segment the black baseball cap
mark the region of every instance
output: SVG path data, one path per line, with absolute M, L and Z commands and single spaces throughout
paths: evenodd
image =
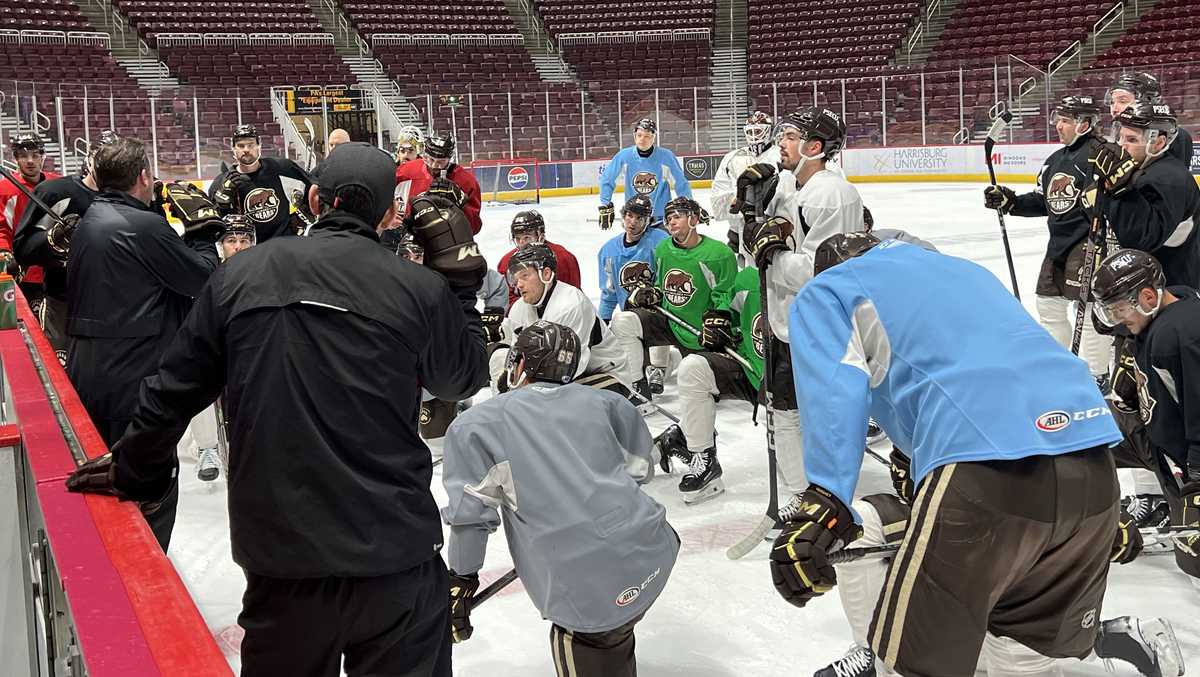
M 329 154 L 313 173 L 313 179 L 323 202 L 334 208 L 351 213 L 363 219 L 372 227 L 376 226 L 392 205 L 395 186 L 395 163 L 391 155 L 365 142 L 350 142 L 339 145 L 337 152 Z

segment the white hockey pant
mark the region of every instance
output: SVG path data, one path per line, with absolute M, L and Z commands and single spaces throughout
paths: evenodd
M 218 434 L 215 404 L 207 407 L 194 417 L 189 425 L 190 439 L 188 443 L 188 450 L 195 459 L 199 460 L 201 449 L 218 447 Z
M 1049 331 L 1060 344 L 1069 349 L 1073 338 L 1074 302 L 1064 297 L 1038 295 L 1036 299 L 1036 307 L 1040 324 Z M 1111 337 L 1101 335 L 1095 331 L 1091 318 L 1085 316 L 1079 356 L 1087 362 L 1092 375 L 1108 374 L 1113 354 L 1113 342 Z
M 799 412 L 795 410 L 774 410 L 773 415 L 775 450 L 781 505 L 785 504 L 792 495 L 803 492 L 809 486 L 805 475 L 801 424 Z M 765 423 L 765 408 L 760 414 L 760 422 Z

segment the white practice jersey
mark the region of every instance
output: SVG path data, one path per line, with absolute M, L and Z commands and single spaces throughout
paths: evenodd
M 794 227 L 791 251 L 777 253 L 768 269 L 768 305 L 771 328 L 775 336 L 786 343 L 788 336 L 787 319 L 790 305 L 801 288 L 813 275 L 813 263 L 815 252 L 820 243 L 836 233 L 860 231 L 864 229 L 862 200 L 856 188 L 848 182 L 838 167 L 836 172 L 828 167 L 814 175 L 802 186 L 796 186 L 794 175 L 786 171 L 782 172 L 776 192 L 767 209 L 768 216 L 778 216 L 788 219 Z
M 581 357 L 574 377 L 578 378 L 586 373 L 617 372 L 625 367 L 626 355 L 619 347 L 607 324 L 600 320 L 592 302 L 580 289 L 556 279 L 539 308 L 519 299 L 513 303 L 508 312 L 509 327 L 514 337 L 524 328 L 541 319 L 570 327 L 579 337 L 581 344 Z
M 711 187 L 711 215 L 714 220 L 727 222 L 730 230 L 737 232 L 741 236 L 743 221 L 739 214 L 736 218 L 730 214 L 730 207 L 736 196 L 738 178 L 751 164 L 766 163 L 777 166 L 780 159 L 780 153 L 777 145 L 772 145 L 756 157 L 748 147 L 738 148 L 726 154 L 720 162 L 715 173 Z

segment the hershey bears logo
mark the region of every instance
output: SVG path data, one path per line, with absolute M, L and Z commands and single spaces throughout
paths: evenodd
M 765 358 L 765 346 L 764 342 L 765 334 L 763 320 L 763 316 L 760 311 L 754 318 L 752 324 L 752 339 L 755 352 L 758 357 Z
M 423 403 L 420 408 L 419 417 L 419 423 L 422 425 L 426 425 L 430 422 L 432 415 L 431 409 L 428 405 Z
M 676 269 L 672 269 L 664 276 L 663 291 L 667 301 L 676 306 L 685 306 L 692 298 L 696 290 L 691 273 Z
M 1134 374 L 1137 384 L 1139 415 L 1144 424 L 1148 426 L 1152 420 L 1154 407 L 1156 406 L 1156 400 L 1151 396 L 1148 386 L 1148 379 L 1146 375 L 1134 361 Z
M 245 215 L 252 220 L 264 223 L 272 221 L 278 213 L 280 201 L 272 188 L 256 188 L 247 195 L 244 202 Z
M 1045 199 L 1048 207 L 1052 213 L 1061 215 L 1070 211 L 1076 204 L 1081 192 L 1075 187 L 1075 177 L 1063 172 L 1053 174 L 1046 189 Z
M 653 284 L 653 275 L 647 262 L 634 260 L 628 263 L 620 269 L 618 278 L 620 286 L 625 290 L 629 290 L 641 284 Z
M 647 195 L 653 193 L 658 186 L 659 180 L 658 176 L 653 173 L 643 171 L 635 174 L 632 180 L 632 185 L 636 193 L 642 195 Z

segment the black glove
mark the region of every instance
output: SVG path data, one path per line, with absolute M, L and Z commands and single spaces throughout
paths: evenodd
M 771 179 L 777 177 L 778 171 L 775 165 L 770 163 L 757 163 L 749 166 L 736 180 L 736 199 L 730 209 L 731 213 L 743 213 L 748 208 L 759 206 L 764 207 L 769 204 L 774 194 L 778 179 L 771 181 Z
M 864 230 L 869 231 L 873 229 L 874 225 L 874 220 L 873 215 L 865 204 L 863 207 L 863 222 Z
M 1131 187 L 1134 173 L 1138 169 L 1139 163 L 1117 144 L 1107 143 L 1100 146 L 1089 159 L 1089 163 L 1093 166 L 1101 179 L 1101 183 L 1108 194 L 1114 196 L 1120 195 Z
M 729 310 L 709 309 L 704 312 L 702 319 L 702 325 L 699 343 L 706 350 L 716 352 L 722 352 L 736 344 L 732 315 Z
M 484 309 L 480 316 L 486 339 L 488 343 L 497 343 L 503 340 L 502 324 L 506 314 L 504 308 L 489 307 Z
M 227 172 L 214 194 L 214 200 L 216 205 L 223 213 L 243 213 L 243 200 L 254 188 L 253 182 L 247 174 L 242 173 L 235 168 Z
M 698 225 L 708 225 L 711 221 L 711 216 L 701 205 L 700 212 L 698 216 Z
M 1186 537 L 1176 537 L 1175 560 L 1181 570 L 1193 577 L 1200 578 L 1200 534 Z M 1183 485 L 1181 492 L 1182 504 L 1182 525 L 1187 527 L 1200 528 L 1200 481 L 1194 479 Z M 1196 473 L 1198 468 L 1188 468 L 1192 474 Z
M 212 238 L 215 242 L 225 225 L 211 199 L 201 190 L 188 182 L 176 181 L 165 185 L 166 200 L 173 215 L 183 223 L 185 235 L 194 234 Z
M 11 251 L 4 250 L 0 250 L 0 269 L 14 278 L 18 277 L 19 271 L 19 266 L 14 256 Z
M 789 250 L 787 239 L 792 235 L 793 225 L 786 219 L 782 217 L 772 217 L 760 224 L 747 223 L 745 232 L 748 248 L 754 258 L 756 265 L 760 270 L 770 263 L 777 252 Z
M 460 187 L 453 182 L 445 178 L 439 177 L 433 181 L 425 194 L 432 196 L 438 196 L 447 200 L 461 209 L 467 202 L 467 197 Z
M 913 505 L 915 497 L 915 487 L 911 474 L 911 459 L 894 445 L 893 450 L 889 456 L 891 481 L 897 494 L 906 504 Z
M 1116 534 L 1110 555 L 1110 561 L 1119 564 L 1126 564 L 1133 561 L 1141 552 L 1143 548 L 1143 539 L 1136 519 L 1123 509 L 1119 516 Z
M 615 212 L 612 203 L 607 203 L 599 207 L 599 225 L 602 230 L 607 230 L 613 227 L 615 216 Z
M 117 497 L 122 500 L 128 500 L 128 496 L 116 488 L 116 466 L 111 452 L 82 463 L 78 468 L 69 475 L 66 481 L 68 491 L 78 493 L 88 493 L 108 495 Z
M 449 573 L 450 581 L 450 607 L 452 642 L 458 643 L 469 639 L 473 633 L 473 627 L 470 622 L 470 613 L 473 602 L 473 597 L 479 586 L 479 578 L 477 574 L 473 574 L 465 576 L 457 574 L 452 569 Z
M 628 298 L 627 306 L 637 308 L 637 307 L 646 308 L 655 307 L 661 305 L 663 294 L 659 288 L 648 284 L 640 284 L 631 291 Z
M 470 222 L 460 208 L 441 197 L 422 194 L 411 202 L 411 214 L 406 225 L 408 230 L 425 251 L 425 265 L 441 273 L 457 293 L 469 290 L 472 295 L 480 288 L 487 270 L 486 263 L 474 241 Z
M 727 233 L 727 241 L 728 245 L 735 254 L 741 254 L 741 249 L 740 234 L 737 230 L 730 229 Z
M 1017 196 L 1013 190 L 1005 186 L 996 185 L 985 187 L 984 191 L 985 203 L 985 208 L 996 210 L 1002 214 L 1006 214 L 1010 213 L 1015 203 Z
M 70 241 L 78 226 L 81 217 L 75 214 L 67 214 L 52 223 L 47 231 L 47 242 L 55 256 L 64 260 L 68 257 L 70 246 Z
M 773 545 L 770 564 L 774 586 L 784 599 L 797 607 L 803 607 L 812 599 L 832 589 L 837 580 L 833 565 L 828 562 L 828 554 L 837 551 L 861 535 L 862 529 L 854 521 L 849 509 L 836 497 L 818 485 L 810 485 L 800 497 L 802 504 L 797 517 L 786 523 Z
M 165 183 L 160 180 L 154 180 L 152 187 L 152 199 L 150 205 L 151 210 L 157 214 L 161 214 L 165 217 L 167 213 L 165 208 L 167 204 L 165 187 Z

